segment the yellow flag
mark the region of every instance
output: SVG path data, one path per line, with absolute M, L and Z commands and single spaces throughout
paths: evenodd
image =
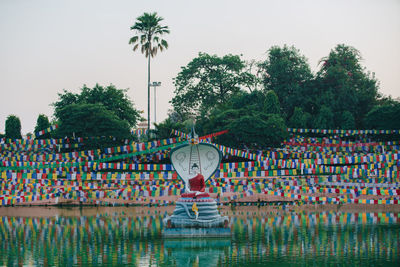
M 192 206 L 192 210 L 195 214 L 197 220 L 198 217 L 198 208 L 196 204 L 196 202 L 194 202 Z

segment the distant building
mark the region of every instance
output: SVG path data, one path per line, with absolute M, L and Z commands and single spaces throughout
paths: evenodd
M 136 128 L 137 130 L 141 129 L 142 130 L 147 129 L 148 124 L 147 120 L 143 121 L 142 121 L 137 124 L 137 128 Z

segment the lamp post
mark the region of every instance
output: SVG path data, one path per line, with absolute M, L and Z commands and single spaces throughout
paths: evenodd
M 154 123 L 156 123 L 156 87 L 161 86 L 161 82 L 153 82 L 149 85 L 154 87 Z

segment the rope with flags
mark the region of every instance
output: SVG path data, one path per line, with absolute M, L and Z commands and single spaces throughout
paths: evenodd
M 38 137 L 51 132 L 58 128 L 58 127 L 57 123 L 56 125 L 53 125 L 49 127 L 46 129 L 36 132 L 35 133 L 35 137 Z
M 353 135 L 374 134 L 400 134 L 400 130 L 372 130 L 374 129 L 366 130 L 354 130 L 334 129 L 313 129 L 293 128 L 287 128 L 288 133 L 307 133 L 328 134 L 342 134 Z
M 242 162 L 233 162 L 221 163 L 220 168 L 208 182 L 208 193 L 221 194 L 220 201 L 244 200 L 255 195 L 262 195 L 299 203 L 346 203 L 369 204 L 399 204 L 400 160 L 399 141 L 378 142 L 365 137 L 351 141 L 338 138 L 304 137 L 290 137 L 284 142 L 282 148 L 256 151 L 237 149 L 215 144 L 225 156 L 246 159 Z M 126 201 L 130 200 L 140 201 L 144 199 L 168 196 L 177 196 L 185 190 L 171 164 L 144 164 L 145 156 L 159 153 L 159 160 L 167 159 L 169 150 L 182 143 L 182 139 L 188 136 L 178 130 L 172 133 L 180 137 L 141 143 L 134 143 L 109 148 L 85 151 L 74 151 L 66 153 L 55 153 L 52 139 L 35 142 L 40 140 L 28 140 L 14 143 L 2 139 L 0 143 L 0 205 L 7 205 L 59 198 L 78 200 L 85 203 L 93 200 L 103 202 Z M 199 137 L 202 142 L 211 142 L 211 138 L 227 133 L 226 130 Z M 47 147 L 35 147 L 28 151 L 29 145 L 43 145 Z M 33 149 L 44 149 L 39 152 Z M 365 147 L 375 148 L 366 150 Z

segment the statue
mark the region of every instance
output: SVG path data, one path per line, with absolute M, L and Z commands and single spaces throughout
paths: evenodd
M 197 192 L 196 194 L 200 192 L 205 192 L 205 185 L 204 176 L 200 173 L 194 177 L 190 179 L 189 180 L 189 186 L 191 191 L 193 191 Z
M 170 236 L 174 235 L 181 236 L 192 236 L 196 234 L 196 231 L 191 231 L 187 229 L 197 229 L 197 234 L 206 232 L 210 234 L 210 229 L 219 229 L 224 228 L 224 231 L 212 232 L 218 236 L 222 233 L 225 235 L 230 234 L 230 230 L 227 228 L 229 220 L 226 216 L 221 216 L 218 211 L 216 202 L 206 191 L 206 182 L 216 171 L 219 167 L 222 158 L 221 153 L 214 145 L 199 142 L 198 138 L 193 129 L 187 144 L 177 147 L 171 151 L 171 162 L 179 177 L 183 182 L 185 186 L 185 191 L 178 200 L 173 215 L 165 217 L 166 231 L 163 233 Z M 201 229 L 207 229 L 207 231 L 202 231 Z

